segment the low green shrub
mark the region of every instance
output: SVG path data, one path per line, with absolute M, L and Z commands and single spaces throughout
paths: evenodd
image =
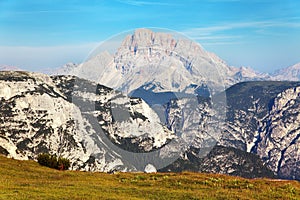
M 39 154 L 37 159 L 39 164 L 43 166 L 44 166 L 52 168 L 62 170 L 67 170 L 70 166 L 71 164 L 69 160 L 65 158 L 59 157 L 58 159 L 56 155 L 51 155 L 47 153 L 41 153 L 43 154 Z

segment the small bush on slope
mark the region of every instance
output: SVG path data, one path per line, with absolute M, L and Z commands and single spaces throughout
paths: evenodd
M 63 170 L 67 170 L 70 166 L 70 161 L 68 159 L 60 157 L 58 159 L 55 155 L 51 155 L 46 153 L 41 153 L 43 154 L 39 154 L 37 159 L 39 164 L 43 166 L 45 166 L 56 169 Z

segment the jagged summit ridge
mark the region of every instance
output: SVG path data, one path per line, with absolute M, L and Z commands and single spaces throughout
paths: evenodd
M 114 57 L 114 63 L 117 75 L 119 75 L 118 80 L 112 81 L 110 74 L 106 73 L 100 78 L 99 82 L 103 81 L 107 84 L 116 83 L 113 87 L 129 92 L 150 82 L 155 82 L 163 87 L 163 91 L 174 91 L 179 92 L 184 90 L 188 85 L 207 82 L 204 76 L 206 76 L 205 71 L 201 72 L 195 67 L 193 62 L 200 62 L 196 59 L 200 59 L 204 62 L 204 65 L 208 66 L 210 61 L 212 61 L 205 52 L 198 44 L 186 39 L 176 39 L 171 34 L 163 33 L 155 33 L 146 29 L 139 29 L 135 31 L 133 35 L 129 35 L 125 38 Z M 106 77 L 110 77 L 109 81 L 106 82 Z M 193 55 L 195 51 L 199 55 L 197 56 Z M 214 66 L 210 67 L 214 70 Z
M 148 29 L 137 29 L 134 33 L 133 35 L 127 35 L 123 41 L 121 45 L 121 48 L 128 49 L 132 52 L 134 53 L 138 48 L 142 48 L 161 47 L 162 46 L 167 48 L 167 50 L 174 50 L 177 44 L 176 40 L 173 38 L 171 34 L 165 33 L 155 33 Z
M 228 66 L 225 62 L 216 55 L 210 52 L 205 51 L 199 44 L 180 35 L 172 33 L 155 32 L 148 29 L 138 29 L 132 34 L 128 34 L 121 43 L 114 53 L 105 52 L 100 52 L 91 58 L 72 69 L 62 72 L 65 74 L 71 74 L 97 82 L 122 91 L 128 93 L 149 83 L 155 83 L 161 86 L 156 92 L 167 91 L 173 91 L 180 92 L 185 90 L 191 84 L 199 85 L 204 84 L 218 90 L 244 80 L 256 80 L 266 78 L 267 75 L 258 73 L 248 68 L 237 68 Z
M 275 72 L 272 77 L 273 80 L 284 81 L 299 81 L 300 79 L 300 63 L 298 63 L 296 64 L 286 68 L 284 68 Z

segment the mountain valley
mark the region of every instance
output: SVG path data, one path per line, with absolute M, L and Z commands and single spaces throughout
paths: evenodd
M 256 72 L 250 68 L 237 68 L 229 66 L 216 55 L 206 51 L 198 44 L 184 38 L 176 38 L 170 34 L 154 32 L 146 29 L 138 29 L 131 35 L 126 36 L 114 54 L 106 51 L 95 54 L 81 64 L 69 64 L 49 75 L 3 68 L 0 74 L 0 153 L 8 157 L 23 160 L 35 160 L 40 153 L 49 153 L 68 158 L 72 164 L 70 169 L 75 170 L 107 172 L 112 173 L 118 171 L 128 172 L 145 171 L 147 165 L 160 172 L 176 172 L 189 171 L 227 174 L 251 178 L 264 177 L 300 180 L 300 130 L 298 126 L 300 122 L 300 84 L 298 76 L 298 65 L 287 68 L 272 75 Z

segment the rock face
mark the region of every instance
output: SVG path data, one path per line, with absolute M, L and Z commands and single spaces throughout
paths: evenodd
M 300 140 L 299 120 L 300 100 L 300 82 L 262 82 L 246 82 L 237 84 L 226 90 L 227 100 L 227 104 L 226 121 L 221 127 L 223 131 L 217 146 L 211 150 L 209 154 L 203 158 L 199 155 L 199 150 L 196 145 L 192 146 L 182 157 L 172 164 L 161 170 L 164 171 L 177 171 L 188 170 L 217 173 L 223 173 L 248 177 L 255 177 L 259 176 L 274 177 L 274 174 L 280 178 L 295 179 L 300 180 L 299 167 L 299 162 L 300 156 L 299 152 Z
M 231 87 L 226 91 L 228 108 L 226 123 L 220 144 L 233 147 L 248 152 L 256 154 L 261 157 L 266 166 L 270 168 L 276 174 L 281 178 L 300 179 L 299 168 L 299 158 L 300 160 L 299 147 L 300 143 L 299 138 L 300 134 L 298 125 L 299 123 L 299 92 L 300 82 L 249 82 L 247 83 L 240 83 Z
M 300 81 L 300 63 L 298 63 L 292 66 L 287 67 L 277 71 L 272 75 L 272 80 L 287 81 Z
M 214 123 L 210 119 L 214 114 L 209 97 L 197 97 L 197 104 L 190 104 L 194 99 L 189 97 L 175 98 L 166 103 L 163 107 L 156 110 L 139 98 L 129 98 L 110 88 L 82 79 L 71 76 L 57 76 L 51 77 L 41 74 L 25 72 L 0 72 L 0 102 L 0 153 L 18 159 L 35 159 L 39 153 L 46 152 L 69 158 L 72 163 L 72 169 L 99 171 L 144 171 L 147 164 L 152 163 L 155 168 L 161 171 L 177 171 L 188 170 L 238 175 L 246 177 L 258 177 L 262 176 L 273 177 L 273 172 L 281 178 L 300 179 L 299 168 L 299 112 L 300 100 L 299 102 L 300 82 L 247 82 L 237 84 L 226 90 L 227 98 L 227 109 L 225 121 L 218 128 L 223 130 L 218 141 L 213 137 L 209 137 L 214 130 Z M 160 117 L 159 109 L 163 110 L 165 114 L 164 122 Z M 148 159 L 150 154 L 157 156 L 154 160 Z M 157 164 L 169 159 L 169 163 Z
M 138 151 L 150 151 L 160 147 L 176 136 L 160 123 L 156 114 L 140 99 L 127 97 L 118 92 L 104 86 L 70 76 L 64 76 L 50 77 L 45 75 L 25 72 L 0 72 L 0 101 L 0 140 L 1 152 L 16 159 L 35 159 L 39 153 L 46 152 L 69 158 L 72 163 L 72 169 L 99 171 L 124 170 L 128 171 L 135 170 L 143 170 L 144 166 L 139 167 L 133 166 L 126 156 L 126 150 Z M 121 151 L 118 146 L 126 149 Z
M 227 174 L 236 176 L 240 176 L 248 178 L 265 177 L 271 178 L 275 178 L 274 172 L 272 172 L 269 168 L 265 166 L 260 157 L 254 154 L 239 150 L 235 148 L 229 147 L 219 146 L 215 146 L 209 153 L 208 155 L 202 158 L 199 158 L 197 149 L 191 149 L 187 151 L 185 157 L 180 158 L 170 165 L 160 170 L 162 172 L 172 171 L 179 172 L 186 170 L 198 172 Z
M 280 177 L 287 178 L 300 179 L 300 130 L 299 126 L 300 120 L 300 114 L 299 110 L 300 106 L 300 101 L 299 97 L 300 93 L 300 86 L 290 88 L 283 91 L 277 95 L 271 108 L 268 114 L 261 127 L 262 133 L 260 134 L 261 140 L 257 147 L 257 154 L 261 156 L 268 166 L 270 166 L 273 170 L 277 172 Z
M 200 45 L 181 36 L 172 35 L 167 33 L 154 32 L 147 29 L 138 29 L 131 35 L 127 35 L 121 44 L 113 54 L 103 51 L 77 66 L 69 68 L 65 67 L 59 72 L 65 74 L 70 74 L 94 81 L 118 90 L 129 93 L 138 88 L 151 84 L 154 92 L 164 92 L 168 91 L 177 92 L 188 91 L 191 85 L 201 86 L 202 84 L 209 85 L 211 89 L 217 90 L 221 90 L 238 82 L 250 80 L 260 80 L 267 79 L 269 75 L 256 72 L 252 69 L 243 67 L 237 68 L 229 66 L 215 54 L 205 51 Z M 191 94 L 195 91 L 189 90 Z

